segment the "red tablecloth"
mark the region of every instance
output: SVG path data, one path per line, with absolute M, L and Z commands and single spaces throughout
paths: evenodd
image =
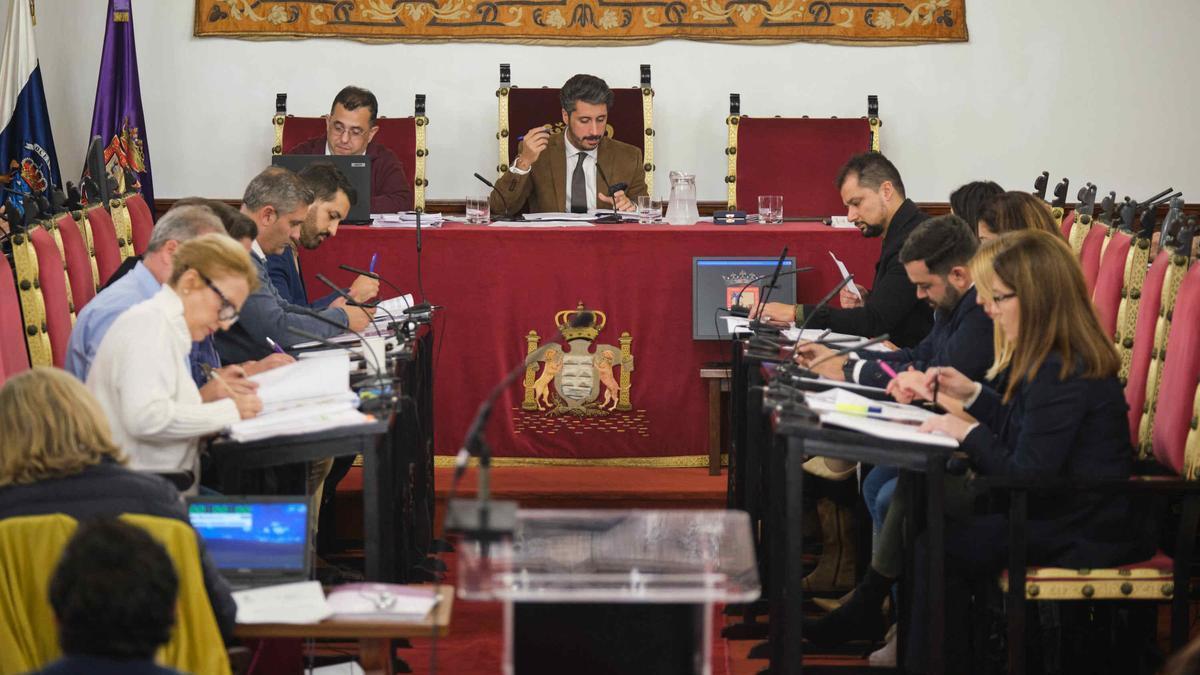
M 832 250 L 858 279 L 871 280 L 880 240 L 862 238 L 858 231 L 805 223 L 768 226 L 643 226 L 634 224 L 555 229 L 519 229 L 451 224 L 423 231 L 423 283 L 428 302 L 444 306 L 435 325 L 439 344 L 435 353 L 435 434 L 437 454 L 455 454 L 479 403 L 496 383 L 528 353 L 528 333 L 535 330 L 543 343 L 557 334 L 556 314 L 581 304 L 604 313 L 606 323 L 591 345 L 582 342 L 567 370 L 579 374 L 579 359 L 601 356 L 609 344 L 615 366 L 621 365 L 621 334 L 628 333 L 632 361 L 626 395 L 606 399 L 605 373 L 611 372 L 614 389 L 624 380 L 620 367 L 596 367 L 596 402 L 566 409 L 567 401 L 558 398 L 556 410 L 538 410 L 524 387 L 544 372 L 542 363 L 527 383 L 520 380 L 502 397 L 492 416 L 488 436 L 497 457 L 582 460 L 621 458 L 632 464 L 682 464 L 707 453 L 707 388 L 698 375 L 705 362 L 729 360 L 729 343 L 692 340 L 692 265 L 694 256 L 777 256 L 785 244 L 799 266 L 812 265 L 815 271 L 800 275 L 797 290 L 801 301 L 814 302 L 840 279 L 828 252 Z M 315 297 L 328 292 L 314 277 L 318 271 L 347 286 L 354 276 L 337 268 L 340 262 L 366 269 L 373 253 L 380 253 L 376 272 L 418 296 L 414 230 L 344 227 L 316 251 L 303 252 L 301 258 L 308 290 Z

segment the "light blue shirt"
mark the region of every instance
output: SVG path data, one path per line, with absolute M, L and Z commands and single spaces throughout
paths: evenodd
M 161 289 L 161 284 L 145 266 L 142 262 L 138 262 L 134 269 L 95 296 L 80 312 L 70 336 L 67 356 L 63 367 L 82 381 L 86 381 L 94 357 L 104 337 L 117 317 L 130 308 L 153 297 Z

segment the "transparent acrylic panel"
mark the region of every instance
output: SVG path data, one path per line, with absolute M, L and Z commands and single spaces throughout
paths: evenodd
M 748 515 L 739 511 L 643 510 L 519 510 L 513 539 L 483 546 L 480 542 L 464 540 L 458 544 L 459 593 L 463 598 L 532 602 L 745 602 L 758 598 L 760 590 Z

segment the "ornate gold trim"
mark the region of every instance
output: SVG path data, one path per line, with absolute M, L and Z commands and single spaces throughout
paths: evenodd
M 868 121 L 870 129 L 871 142 L 870 143 L 872 151 L 881 152 L 881 132 L 882 120 L 877 116 L 869 116 Z
M 535 389 L 538 367 L 538 362 L 535 361 L 527 365 L 523 382 L 524 393 L 521 408 L 527 411 L 536 411 L 539 409 L 535 395 Z M 527 357 L 539 348 L 540 337 L 535 330 L 531 330 L 526 336 L 527 346 Z
M 1032 580 L 1026 583 L 1025 596 L 1027 600 L 1038 601 L 1061 601 L 1130 600 L 1165 601 L 1173 596 L 1173 583 L 1169 574 L 1162 578 L 1139 578 L 1092 580 L 1086 579 L 1068 581 L 1056 580 L 1052 582 L 1036 582 Z M 1008 592 L 1007 577 L 1000 580 L 1001 591 Z
M 1091 216 L 1086 214 L 1078 214 L 1072 226 L 1068 240 L 1072 250 L 1078 259 L 1081 255 L 1082 247 L 1090 231 L 1093 220 Z
M 509 152 L 507 143 L 509 134 L 509 96 L 511 87 L 505 86 L 497 89 L 496 94 L 498 101 L 498 131 L 496 135 L 498 146 L 498 156 L 497 175 L 501 176 L 506 172 L 510 164 Z
M 17 288 L 21 306 L 24 331 L 32 366 L 53 366 L 53 359 L 46 321 L 46 311 L 39 279 L 39 270 L 36 253 L 28 235 L 24 233 L 11 235 L 12 257 L 17 279 Z
M 1200 475 L 1200 431 L 1198 427 L 1200 423 L 1200 386 L 1198 386 L 1195 394 L 1193 406 L 1193 414 L 1189 432 L 1186 439 L 1183 472 L 1183 477 L 1188 480 L 1196 480 Z
M 286 117 L 285 113 L 278 113 L 273 116 L 272 121 L 274 129 L 274 143 L 272 149 L 272 155 L 283 155 L 283 150 L 282 146 L 283 138 L 283 134 Z
M 1117 328 L 1114 339 L 1121 359 L 1119 376 L 1123 384 L 1128 381 L 1131 365 L 1132 351 L 1136 334 L 1136 323 L 1142 288 L 1148 270 L 1150 250 L 1150 243 L 1149 239 L 1135 238 L 1127 255 L 1122 289 L 1117 318 Z
M 621 373 L 619 377 L 619 391 L 617 411 L 628 411 L 632 410 L 630 399 L 631 379 L 631 373 L 634 369 L 631 348 L 632 336 L 627 332 L 623 332 L 619 338 L 622 359 Z
M 426 158 L 428 154 L 427 141 L 427 127 L 429 123 L 428 117 L 424 115 L 418 115 L 414 117 L 415 139 L 414 200 L 414 209 L 418 211 L 424 211 L 425 206 L 426 188 L 428 184 L 426 169 Z
M 1065 215 L 1064 208 L 1052 206 L 1051 209 L 1051 213 L 1057 229 L 1061 230 L 1061 226 Z
M 565 458 L 500 457 L 491 459 L 492 467 L 553 466 L 598 466 L 621 467 L 676 468 L 707 468 L 709 459 L 707 454 L 697 455 L 653 457 L 609 458 L 583 459 Z M 435 467 L 440 468 L 452 468 L 455 464 L 455 457 L 450 455 L 437 455 L 435 459 Z M 722 465 L 728 465 L 728 455 L 722 455 Z M 470 466 L 474 467 L 478 465 L 478 460 L 472 457 Z
M 654 175 L 655 171 L 654 158 L 654 143 L 655 131 L 653 127 L 653 106 L 654 90 L 648 86 L 641 87 L 642 99 L 644 142 L 643 160 L 645 167 L 645 181 L 648 194 L 654 196 Z
M 1167 342 L 1176 296 L 1188 269 L 1190 259 L 1185 256 L 1172 255 L 1167 271 L 1162 291 L 1160 307 L 1156 323 L 1152 356 L 1146 386 L 1146 397 L 1139 428 L 1139 457 L 1148 458 L 1153 457 L 1152 439 L 1154 419 L 1156 415 L 1157 399 L 1160 390 L 1162 369 L 1166 358 Z
M 727 160 L 727 208 L 732 211 L 737 209 L 736 189 L 737 171 L 737 151 L 738 131 L 741 115 L 730 115 L 726 117 L 727 129 L 727 146 L 726 150 Z
M 122 261 L 135 255 L 132 240 L 132 228 L 131 219 L 124 198 L 114 198 L 109 200 L 109 209 L 118 237 Z
M 92 228 L 84 210 L 72 211 L 71 215 L 74 221 L 79 228 L 84 240 L 88 255 L 92 274 L 94 288 L 98 292 L 100 289 L 100 282 L 98 268 L 95 253 L 95 243 Z
M 65 250 L 60 231 L 56 218 L 51 218 L 41 222 L 41 224 L 51 235 L 55 243 L 60 254 L 60 259 L 62 263 L 65 291 L 68 304 L 68 311 L 72 327 L 74 326 L 76 318 L 76 314 L 70 277 Z

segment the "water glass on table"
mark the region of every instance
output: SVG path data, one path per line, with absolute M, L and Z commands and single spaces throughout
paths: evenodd
M 466 197 L 465 204 L 466 222 L 470 224 L 487 224 L 491 222 L 490 213 L 490 206 L 488 197 Z
M 761 223 L 783 223 L 783 195 L 763 195 L 758 197 L 758 211 Z
M 651 224 L 659 221 L 662 217 L 662 211 L 663 203 L 661 199 L 646 195 L 637 197 L 637 211 L 640 224 Z

